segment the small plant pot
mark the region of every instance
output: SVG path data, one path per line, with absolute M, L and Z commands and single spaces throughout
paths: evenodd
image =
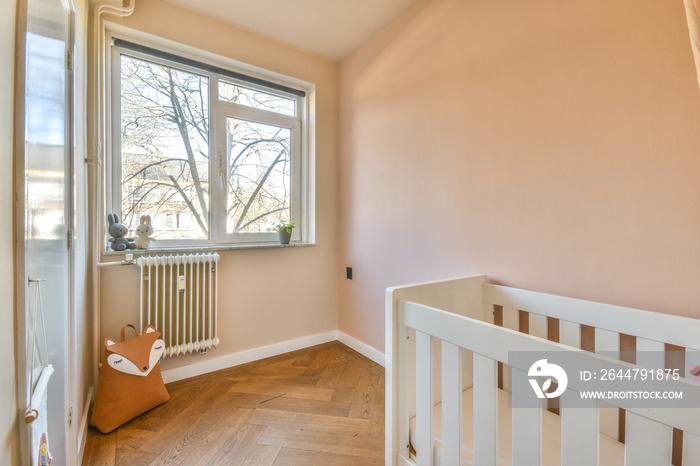
M 289 244 L 291 237 L 291 232 L 286 232 L 288 231 L 284 228 L 278 230 L 279 240 L 280 244 Z

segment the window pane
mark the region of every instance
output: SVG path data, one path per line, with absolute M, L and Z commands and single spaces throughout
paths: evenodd
M 247 233 L 273 231 L 276 224 L 291 220 L 290 182 L 291 178 L 291 165 L 290 150 L 292 139 L 292 129 L 228 117 L 226 123 L 227 150 L 230 170 L 229 174 L 227 200 L 227 233 Z
M 127 56 L 121 54 L 121 122 L 122 220 L 133 235 L 142 215 L 151 215 L 156 239 L 195 239 L 208 237 L 209 169 L 209 110 L 208 105 L 209 85 L 208 78 L 191 73 Z
M 219 82 L 219 99 L 225 101 L 258 109 L 290 116 L 295 116 L 296 100 L 288 98 L 224 82 Z

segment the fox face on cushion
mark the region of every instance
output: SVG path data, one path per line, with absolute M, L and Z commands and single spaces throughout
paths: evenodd
M 160 359 L 164 351 L 164 341 L 158 337 L 162 334 L 152 326 L 147 325 L 138 346 L 130 345 L 126 341 L 116 342 L 105 338 L 105 343 L 107 351 L 111 353 L 107 357 L 107 361 L 109 366 L 120 372 L 140 376 L 147 376 Z M 146 349 L 150 347 L 150 352 Z
M 108 433 L 137 416 L 168 400 L 169 396 L 161 375 L 159 360 L 164 352 L 164 341 L 160 338 L 161 333 L 152 326 L 146 326 L 143 334 L 139 334 L 134 325 L 128 325 L 121 329 L 121 342 L 105 339 L 106 348 L 90 423 L 104 433 Z M 136 337 L 125 339 L 125 331 L 127 327 L 133 328 L 136 333 Z

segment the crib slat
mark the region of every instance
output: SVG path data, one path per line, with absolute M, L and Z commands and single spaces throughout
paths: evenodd
M 586 406 L 581 406 L 580 394 L 573 390 L 566 390 L 562 396 L 563 409 L 561 413 L 562 435 L 562 464 L 576 466 L 598 465 L 600 435 L 599 437 L 599 412 L 596 401 L 586 400 Z M 577 407 L 567 407 L 576 399 Z
M 695 376 L 690 371 L 699 366 L 700 366 L 700 351 L 693 349 L 687 348 L 685 352 L 685 372 L 684 377 L 686 378 L 695 379 Z M 700 380 L 700 372 L 699 372 L 696 380 Z
M 502 323 L 503 327 L 513 330 L 519 331 L 519 321 L 520 323 L 519 315 L 519 311 L 516 309 L 504 307 L 502 313 Z
M 636 364 L 643 367 L 655 369 L 664 369 L 666 364 L 665 359 L 665 344 L 660 342 L 638 337 L 636 339 Z M 695 464 L 693 463 L 684 463 L 687 464 Z
M 605 353 L 606 356 L 611 357 L 615 359 L 619 359 L 620 344 L 619 341 L 619 333 L 598 328 L 595 328 L 595 353 Z
M 664 369 L 666 364 L 665 357 L 665 344 L 661 342 L 645 339 L 646 338 L 636 337 L 636 364 L 643 367 L 655 369 Z M 692 462 L 687 462 L 684 464 L 696 464 Z M 671 447 L 672 449 L 672 437 L 671 439 Z
M 493 466 L 497 465 L 498 439 L 498 397 L 497 378 L 498 362 L 474 352 L 473 359 L 474 386 L 473 391 L 474 402 L 473 407 L 474 437 L 473 441 L 474 449 L 474 460 L 476 465 Z M 443 463 L 447 464 L 462 464 L 460 463 Z
M 694 435 L 689 433 L 684 432 L 683 437 L 682 460 L 684 465 L 693 465 L 700 464 L 700 437 Z
M 658 369 L 665 369 L 665 347 L 664 343 L 659 342 L 637 337 L 636 340 L 636 364 L 644 367 Z
M 620 352 L 619 333 L 597 328 L 595 330 L 595 353 L 602 353 L 606 356 L 616 359 L 619 359 Z M 614 439 L 619 440 L 619 421 L 620 417 L 618 408 L 604 402 L 600 402 L 600 432 L 609 437 Z
M 542 464 L 542 405 L 533 408 L 521 407 L 529 403 L 523 400 L 532 396 L 532 388 L 529 383 L 526 372 L 512 367 L 512 398 L 514 408 L 512 410 L 512 446 L 513 466 L 536 466 Z
M 495 315 L 494 308 L 493 304 L 487 303 L 483 303 L 483 313 L 482 320 L 485 322 L 493 324 Z
M 547 339 L 548 335 L 547 322 L 547 317 L 543 315 L 531 313 L 529 315 L 529 334 L 535 336 L 542 338 Z
M 432 365 L 433 354 L 431 336 L 416 330 L 416 443 L 415 447 L 418 466 L 431 466 L 433 458 L 433 388 Z
M 577 348 L 581 348 L 581 334 L 580 325 L 577 323 L 561 320 L 559 322 L 559 342 L 563 344 Z
M 673 430 L 671 427 L 628 411 L 626 418 L 626 433 L 625 464 L 639 466 L 656 466 L 671 465 L 672 445 L 672 436 Z M 649 440 L 654 438 L 654 442 Z
M 600 402 L 600 432 L 605 435 L 615 440 L 619 440 L 619 435 L 620 415 L 619 408 L 611 404 L 604 402 Z
M 394 449 L 407 459 L 410 455 L 409 442 L 410 435 L 409 430 L 410 415 L 409 404 L 409 369 L 408 330 L 406 326 L 399 323 L 397 326 L 396 350 L 397 354 L 395 359 L 397 362 L 395 377 L 386 387 L 387 405 L 396 410 L 396 415 L 395 419 L 386 419 L 387 424 L 394 424 L 396 432 L 395 438 L 399 440 L 390 442 L 396 446 L 391 449 L 391 454 L 387 453 L 387 458 L 391 458 L 393 462 Z M 390 399 L 395 392 L 396 400 L 389 405 Z
M 511 330 L 520 331 L 520 324 L 519 311 L 513 308 L 503 307 L 502 314 L 502 326 Z M 510 393 L 512 391 L 511 387 L 510 372 L 508 365 L 503 364 L 503 388 L 505 391 Z
M 462 364 L 460 347 L 442 340 L 442 443 L 442 464 L 449 464 L 460 465 L 461 461 L 462 423 L 461 424 L 462 402 Z
M 549 338 L 548 337 L 548 328 L 547 317 L 541 314 L 529 313 L 528 316 L 528 332 L 530 335 L 545 339 Z M 550 402 L 552 402 L 552 406 L 557 406 L 558 400 L 546 400 L 545 404 L 549 409 L 550 405 Z

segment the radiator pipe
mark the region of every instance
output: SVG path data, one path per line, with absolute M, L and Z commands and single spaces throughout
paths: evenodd
M 130 0 L 128 6 L 105 3 L 94 5 L 91 37 L 93 47 L 87 51 L 93 56 L 94 78 L 88 83 L 90 95 L 88 101 L 92 100 L 88 131 L 89 139 L 94 142 L 90 146 L 91 151 L 85 161 L 93 169 L 88 172 L 88 189 L 93 189 L 93 202 L 88 205 L 88 217 L 94 219 L 103 218 L 104 202 L 102 190 L 104 164 L 98 163 L 104 160 L 105 118 L 103 111 L 105 107 L 104 76 L 104 47 L 105 33 L 103 21 L 105 15 L 112 15 L 118 17 L 126 17 L 132 14 L 135 8 L 136 0 Z M 90 239 L 90 254 L 93 266 L 91 270 L 92 312 L 92 346 L 94 361 L 99 364 L 101 352 L 100 301 L 100 267 L 110 265 L 116 265 L 116 263 L 100 263 L 99 259 L 104 247 L 104 228 L 100 222 L 93 222 L 89 229 Z M 97 387 L 99 374 L 96 370 L 92 375 L 92 386 Z
M 130 265 L 136 265 L 136 261 L 133 257 L 133 254 L 126 254 L 125 256 L 125 260 L 112 262 L 101 262 L 97 261 L 96 264 L 97 267 L 114 266 L 119 265 L 123 266 Z

